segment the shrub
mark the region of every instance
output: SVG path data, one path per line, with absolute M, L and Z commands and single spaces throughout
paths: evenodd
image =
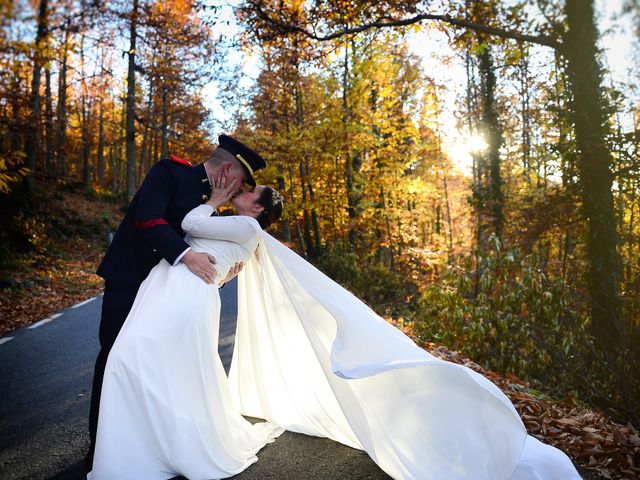
M 364 257 L 352 251 L 349 246 L 339 243 L 335 243 L 326 247 L 322 255 L 315 260 L 315 265 L 333 279 L 349 290 L 381 315 L 398 316 L 403 316 L 408 314 L 417 298 L 418 286 L 411 278 L 406 268 L 406 264 L 398 265 L 394 268 L 389 268 L 373 253 Z
M 493 369 L 526 377 L 534 377 L 544 382 L 563 383 L 565 379 L 556 362 L 559 357 L 569 361 L 583 354 L 579 344 L 586 338 L 586 316 L 580 312 L 570 288 L 564 280 L 547 276 L 538 266 L 540 262 L 536 254 L 523 256 L 517 248 L 503 251 L 495 238 L 489 254 L 478 258 L 478 273 L 472 267 L 473 257 L 466 258 L 461 267 L 448 267 L 440 283 L 431 285 L 424 290 L 416 316 L 415 329 L 424 337 L 462 351 Z

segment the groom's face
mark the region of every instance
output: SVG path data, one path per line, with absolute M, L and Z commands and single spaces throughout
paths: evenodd
M 235 165 L 230 165 L 226 170 L 226 180 L 225 187 L 229 185 L 233 180 L 236 180 L 236 190 L 234 196 L 238 195 L 242 192 L 247 188 L 251 188 L 246 182 L 246 174 L 243 168 Z

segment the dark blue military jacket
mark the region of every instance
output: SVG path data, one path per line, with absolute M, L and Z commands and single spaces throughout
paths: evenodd
M 150 169 L 131 202 L 125 215 L 96 273 L 113 286 L 137 288 L 147 276 L 151 269 L 164 257 L 171 265 L 188 246 L 184 239 L 184 233 L 181 227 L 182 220 L 190 210 L 206 201 L 211 190 L 203 164 L 192 167 L 190 163 L 174 156 L 158 162 Z

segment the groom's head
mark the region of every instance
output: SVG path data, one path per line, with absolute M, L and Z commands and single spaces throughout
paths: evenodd
M 222 173 L 226 175 L 227 180 L 227 184 L 236 179 L 239 192 L 247 184 L 253 187 L 256 183 L 253 177 L 254 172 L 266 166 L 266 161 L 256 152 L 241 142 L 227 135 L 223 134 L 219 136 L 219 145 L 213 153 L 209 161 L 215 174 Z

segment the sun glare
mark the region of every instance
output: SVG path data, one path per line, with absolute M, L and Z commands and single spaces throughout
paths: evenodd
M 454 131 L 448 141 L 443 146 L 453 164 L 459 171 L 468 176 L 472 176 L 472 168 L 473 160 L 472 155 L 485 151 L 488 145 L 483 135 L 477 132 L 472 132 Z
M 473 132 L 467 134 L 463 136 L 463 149 L 470 154 L 480 153 L 484 151 L 488 146 L 483 135 L 477 132 Z

